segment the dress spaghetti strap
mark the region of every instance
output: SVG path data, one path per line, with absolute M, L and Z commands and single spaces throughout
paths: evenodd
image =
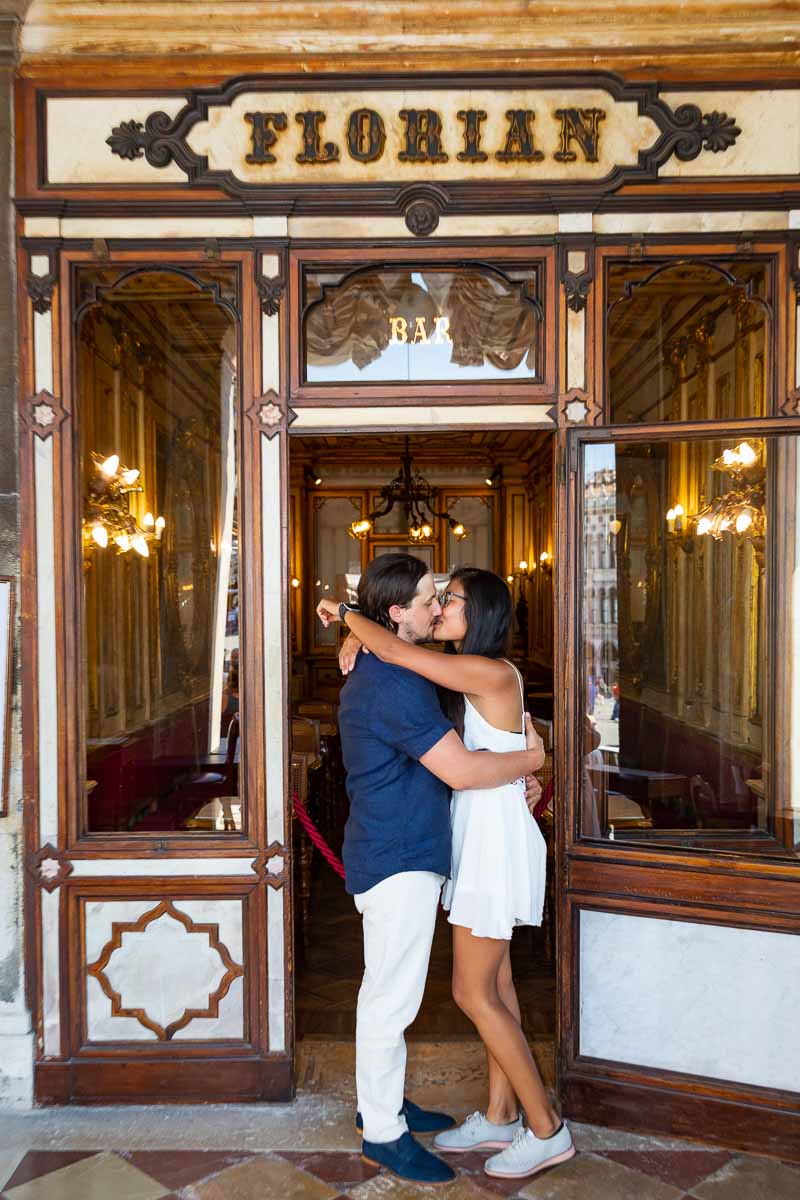
M 525 711 L 524 688 L 521 674 L 514 664 L 506 659 L 502 660 L 512 667 L 516 675 L 520 692 L 521 706 L 521 732 L 525 735 Z

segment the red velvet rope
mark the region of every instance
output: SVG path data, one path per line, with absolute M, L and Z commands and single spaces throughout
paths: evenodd
M 295 791 L 293 795 L 294 811 L 312 842 L 332 868 L 341 878 L 345 878 L 345 870 L 341 861 L 330 848 L 317 828 Z

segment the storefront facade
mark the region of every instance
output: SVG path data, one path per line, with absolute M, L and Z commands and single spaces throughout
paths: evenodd
M 295 434 L 488 429 L 552 431 L 555 448 L 552 572 L 556 664 L 558 1052 L 560 1102 L 567 1116 L 793 1156 L 798 1155 L 800 1047 L 793 1012 L 800 962 L 800 790 L 795 707 L 797 436 L 800 432 L 800 81 L 789 70 L 749 71 L 734 56 L 700 72 L 665 45 L 663 76 L 638 64 L 501 69 L 440 52 L 435 72 L 360 67 L 251 69 L 237 56 L 81 64 L 80 36 L 57 65 L 42 52 L 34 21 L 16 83 L 21 639 L 26 999 L 33 1021 L 33 1090 L 37 1103 L 288 1099 L 292 1094 L 293 1002 L 289 651 L 292 562 L 288 455 Z M 230 539 L 198 518 L 195 498 L 226 463 L 218 506 L 236 526 L 242 821 L 238 831 L 127 828 L 92 799 L 91 754 L 110 753 L 132 691 L 149 730 L 148 691 L 172 669 L 165 659 L 115 680 L 89 669 L 104 641 L 162 622 L 172 579 L 196 596 Z M 502 297 L 524 293 L 538 322 L 537 358 L 511 379 L 453 370 L 433 379 L 314 368 L 309 350 L 309 313 L 343 287 L 371 305 L 383 281 L 399 271 L 487 279 Z M 661 748 L 640 776 L 676 802 L 673 828 L 631 823 L 621 834 L 585 783 L 587 683 L 616 652 L 625 658 L 620 687 L 625 736 Z M 179 306 L 188 359 L 202 329 L 204 368 L 228 399 L 202 474 L 187 409 L 147 382 L 164 365 L 135 333 L 143 304 L 166 324 Z M 143 475 L 139 536 L 162 576 L 103 577 L 105 545 L 93 537 L 91 466 L 113 450 Z M 381 345 L 458 344 L 455 309 L 381 311 Z M 183 648 L 173 692 L 202 707 L 210 701 L 191 663 L 199 621 L 212 641 L 230 632 L 195 605 L 175 626 Z M 153 525 L 181 476 L 188 481 L 186 545 Z M 150 431 L 144 395 L 150 389 L 164 438 Z M 623 562 L 619 597 L 604 573 Z M 711 542 L 734 546 L 726 559 L 713 559 Z M 107 614 L 131 606 L 116 634 Z

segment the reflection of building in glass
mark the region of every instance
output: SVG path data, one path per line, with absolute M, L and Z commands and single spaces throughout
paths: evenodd
M 598 689 L 607 696 L 618 682 L 618 611 L 616 533 L 616 470 L 611 466 L 605 466 L 586 474 L 584 509 L 585 513 L 583 554 L 586 580 L 584 620 L 587 687 L 587 704 L 591 713 Z

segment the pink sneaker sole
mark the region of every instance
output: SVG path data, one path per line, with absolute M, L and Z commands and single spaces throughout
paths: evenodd
M 511 1141 L 485 1141 L 471 1145 L 468 1147 L 450 1147 L 439 1145 L 434 1139 L 434 1149 L 442 1153 L 451 1153 L 458 1154 L 486 1150 L 505 1150 L 511 1145 Z
M 528 1172 L 515 1173 L 494 1171 L 485 1166 L 484 1170 L 487 1175 L 501 1179 L 518 1179 L 527 1178 L 557 1165 L 570 1159 L 575 1156 L 576 1151 L 573 1145 L 568 1151 L 547 1160 Z

